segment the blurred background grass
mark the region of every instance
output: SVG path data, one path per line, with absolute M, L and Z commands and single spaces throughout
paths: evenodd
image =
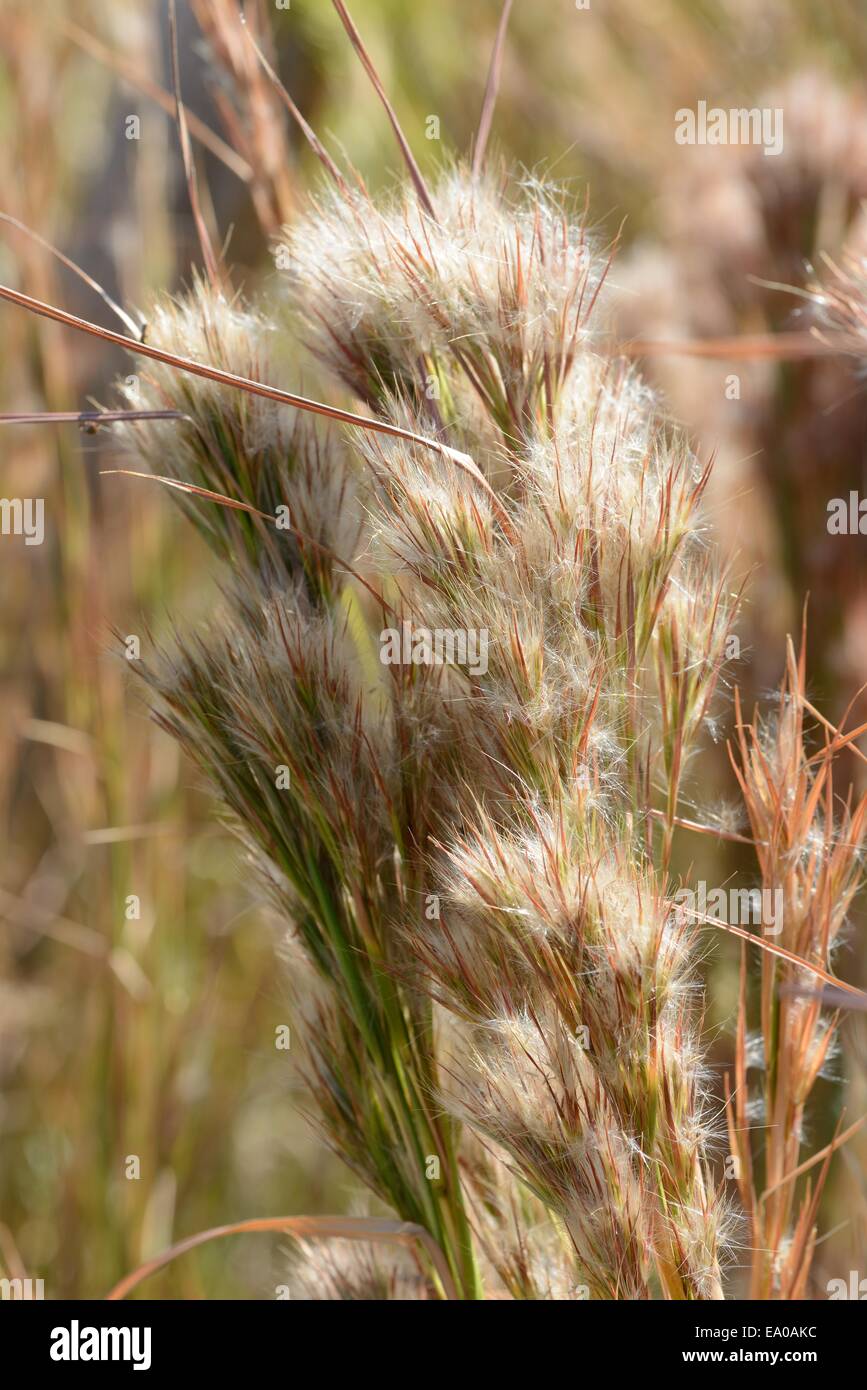
M 0 800 L 5 846 L 0 879 L 0 1260 L 6 1271 L 45 1278 L 47 1296 L 93 1297 L 176 1237 L 246 1216 L 351 1209 L 356 1187 L 309 1129 L 274 1029 L 287 1019 L 274 952 L 275 928 L 246 880 L 241 854 L 174 744 L 151 723 L 120 639 L 136 633 L 144 650 L 182 613 L 185 624 L 207 615 L 216 587 L 208 555 L 163 490 L 99 473 L 118 464 L 109 434 L 82 435 L 73 427 L 2 427 L 2 495 L 46 498 L 46 541 L 40 548 L 2 537 Z M 590 187 L 591 218 L 607 241 L 626 218 L 614 281 L 628 332 L 717 333 L 783 326 L 788 310 L 745 299 L 741 289 L 760 262 L 727 259 L 728 234 L 739 230 L 736 206 L 691 225 L 672 113 L 697 101 L 746 106 L 806 67 L 863 102 L 867 23 L 860 1 L 594 0 L 588 11 L 567 0 L 515 2 L 494 132 L 501 151 L 528 171 Z M 0 68 L 0 206 L 76 259 L 123 303 L 144 306 L 155 289 L 183 285 L 197 252 L 173 121 L 139 85 L 139 76 L 171 89 L 166 8 L 159 0 L 3 0 Z M 722 457 L 713 517 L 723 544 L 742 540 L 745 494 L 759 539 L 745 557 L 762 565 L 742 633 L 746 692 L 760 696 L 783 667 L 782 635 L 796 622 L 814 571 L 790 562 L 809 542 L 780 501 L 797 463 L 805 416 L 851 392 L 860 415 L 846 431 L 825 428 L 826 452 L 842 486 L 864 484 L 864 391 L 843 375 L 812 402 L 810 385 L 743 365 L 745 406 L 733 421 L 707 411 L 729 366 L 650 363 L 674 410 Z M 354 0 L 352 10 L 424 169 L 467 147 L 475 133 L 499 0 L 408 6 L 404 0 Z M 392 180 L 399 163 L 384 116 L 327 0 L 267 7 L 281 74 L 311 123 L 377 187 Z M 135 367 L 119 353 L 4 305 L 0 381 L 3 410 L 68 410 L 111 401 L 110 381 Z M 824 708 L 837 714 L 865 678 L 863 539 L 818 568 L 824 617 L 813 645 Z M 259 1237 L 205 1248 L 153 1278 L 145 1292 L 160 1297 L 268 1297 L 282 1280 L 279 1245 L 268 1254 Z M 867 171 L 856 140 L 850 161 L 821 161 L 812 185 L 796 170 L 794 274 L 822 249 L 836 252 L 855 226 Z M 271 294 L 277 281 L 251 187 L 197 145 L 201 179 L 239 282 Z M 837 1162 L 822 1218 L 832 1237 L 820 1248 L 816 1284 L 864 1264 L 866 1145 L 857 1139 Z M 9 226 L 0 228 L 0 280 L 106 324 L 106 307 L 40 247 Z M 183 93 L 187 105 L 221 135 L 232 89 L 189 3 L 177 7 Z M 844 1104 L 849 1121 L 866 1108 L 863 1031 L 848 1023 L 838 1082 L 823 1084 L 813 1140 L 826 1142 Z M 318 171 L 282 119 L 261 159 L 275 158 L 272 207 L 289 216 Z M 710 971 L 716 1063 L 730 1059 L 738 951 L 722 942 Z M 680 862 L 714 885 L 739 868 L 738 861 L 705 840 L 684 846 Z M 734 793 L 723 753 L 705 760 L 699 780 L 706 800 Z M 840 972 L 866 985 L 864 934 L 854 937 Z M 720 309 L 695 320 L 696 277 L 712 278 Z M 743 473 L 742 456 L 766 457 L 768 428 L 777 441 L 773 468 Z M 821 524 L 828 487 L 799 464 L 798 487 L 815 491 Z M 828 246 L 827 201 L 843 187 L 844 207 Z M 722 178 L 756 182 L 755 172 L 733 165 Z M 140 139 L 126 139 L 128 116 L 140 117 Z M 126 1178 L 128 1155 L 139 1156 L 141 1178 Z M 440 140 L 426 139 L 429 116 L 439 117 Z M 140 916 L 127 917 L 130 894 L 140 898 Z M 763 230 L 773 262 L 772 219 Z

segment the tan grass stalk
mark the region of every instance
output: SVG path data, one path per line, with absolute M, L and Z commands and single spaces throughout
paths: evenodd
M 233 1235 L 252 1233 L 282 1233 L 303 1241 L 345 1240 L 391 1244 L 402 1246 L 418 1243 L 424 1250 L 448 1298 L 456 1298 L 456 1291 L 447 1266 L 442 1255 L 424 1228 L 407 1223 L 380 1219 L 318 1216 L 290 1216 L 281 1218 L 257 1218 L 210 1229 L 186 1238 L 145 1263 L 121 1280 L 106 1296 L 107 1301 L 121 1301 L 143 1281 L 182 1255 L 211 1241 Z
M 212 95 L 229 138 L 251 171 L 249 183 L 253 205 L 264 234 L 272 237 L 292 214 L 297 200 L 292 171 L 293 159 L 286 125 L 280 114 L 279 95 L 261 70 L 259 61 L 244 37 L 255 43 L 264 62 L 263 48 L 271 49 L 267 11 L 260 0 L 249 0 L 246 10 L 234 0 L 192 0 L 192 9 L 208 48 L 212 71 L 218 79 L 212 83 Z
M 436 218 L 435 209 L 423 177 L 394 110 L 367 50 L 343 0 L 333 0 L 334 7 L 386 113 L 399 145 L 403 158 L 421 204 L 430 217 Z
M 196 170 L 194 165 L 186 117 L 186 111 L 181 100 L 181 89 L 177 34 L 176 0 L 169 0 L 170 44 L 173 88 L 175 99 L 175 114 L 178 128 L 183 165 L 190 204 L 206 271 L 213 287 L 218 290 L 223 282 L 223 276 L 200 205 Z
M 484 169 L 487 148 L 500 82 L 503 57 L 507 29 L 512 7 L 512 0 L 504 1 L 491 58 L 478 130 L 474 144 L 472 170 L 474 177 L 480 177 Z
M 91 34 L 67 18 L 62 21 L 63 32 L 72 42 L 118 75 L 131 86 L 151 99 L 166 113 L 174 116 L 176 111 L 176 99 L 139 69 L 122 54 L 112 50 Z M 186 120 L 191 136 L 208 149 L 243 182 L 249 183 L 254 175 L 250 164 L 193 112 L 185 108 Z
M 797 658 L 791 642 L 775 720 L 745 724 L 738 718 L 736 774 L 743 790 L 764 887 L 782 892 L 783 914 L 781 946 L 804 960 L 810 968 L 762 951 L 760 997 L 761 1078 L 754 1087 L 749 1075 L 746 971 L 742 970 L 736 1078 L 729 1104 L 731 1142 L 740 1161 L 741 1192 L 751 1220 L 751 1297 L 789 1300 L 804 1297 L 815 1245 L 817 1205 L 836 1141 L 802 1163 L 808 1103 L 816 1082 L 833 1058 L 838 1015 L 824 1013 L 822 995 L 810 981 L 814 973 L 847 990 L 830 972 L 834 952 L 843 934 L 847 912 L 864 878 L 860 853 L 867 831 L 867 796 L 853 805 L 851 795 L 843 803 L 834 794 L 833 761 L 842 740 L 828 736 L 815 754 L 809 754 L 805 715 L 811 708 L 804 694 L 805 676 L 804 647 Z M 749 1127 L 751 1097 L 760 1096 L 762 1123 L 759 1141 Z M 799 1181 L 821 1157 L 825 1160 L 819 1175 L 799 1188 Z

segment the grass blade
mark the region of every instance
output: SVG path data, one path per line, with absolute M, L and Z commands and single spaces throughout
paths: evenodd
M 470 456 L 428 437 L 420 435 L 384 420 L 364 416 L 332 406 L 216 368 L 187 359 L 95 324 L 6 286 L 0 285 L 0 298 L 79 331 L 85 332 L 138 354 L 219 383 L 344 423 L 413 442 L 430 449 L 447 458 L 469 473 L 494 496 L 489 486 Z
M 473 157 L 472 171 L 475 178 L 480 177 L 484 167 L 485 155 L 499 89 L 505 40 L 513 0 L 505 0 L 501 14 L 491 59 L 475 145 Z
M 216 1239 L 242 1233 L 282 1232 L 300 1239 L 348 1239 L 410 1246 L 417 1242 L 423 1247 L 438 1275 L 447 1299 L 457 1299 L 455 1286 L 443 1254 L 425 1228 L 412 1223 L 383 1219 L 339 1217 L 292 1216 L 280 1218 L 258 1218 L 212 1228 L 181 1240 L 157 1256 L 141 1265 L 118 1283 L 106 1296 L 106 1301 L 119 1301 L 152 1274 L 187 1252 Z
M 395 134 L 413 183 L 422 204 L 431 217 L 436 221 L 436 213 L 428 190 L 421 172 L 376 70 L 343 0 L 333 0 L 334 5 L 359 58 L 386 112 Z

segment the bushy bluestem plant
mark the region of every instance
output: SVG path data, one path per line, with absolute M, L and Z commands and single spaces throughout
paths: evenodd
M 696 511 L 707 476 L 633 371 L 600 350 L 599 299 L 607 262 L 557 189 L 452 170 L 443 175 L 428 213 L 409 189 L 378 205 L 359 190 L 324 195 L 289 232 L 277 260 L 288 268 L 288 310 L 250 309 L 199 283 L 180 301 L 162 300 L 149 315 L 149 340 L 177 354 L 269 382 L 288 336 L 299 339 L 372 413 L 453 448 L 454 457 L 412 441 L 293 424 L 283 407 L 151 364 L 140 378 L 136 405 L 179 408 L 189 420 L 140 424 L 131 443 L 146 466 L 214 491 L 255 511 L 187 505 L 232 574 L 221 620 L 152 673 L 166 723 L 216 783 L 292 932 L 292 975 L 307 1079 L 325 1135 L 377 1197 L 438 1240 L 464 1297 L 504 1284 L 516 1296 L 535 1297 L 556 1262 L 559 1284 L 605 1298 L 718 1298 L 727 1213 L 707 1166 L 711 1132 L 689 925 L 673 917 L 666 875 L 680 782 L 715 687 L 731 613 Z M 435 662 L 418 634 L 483 635 L 484 663 Z M 386 633 L 410 632 L 409 658 L 384 665 Z M 526 1252 L 538 1245 L 545 1273 L 514 1257 L 514 1231 Z

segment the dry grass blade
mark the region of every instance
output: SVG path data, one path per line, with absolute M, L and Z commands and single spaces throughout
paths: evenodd
M 725 830 L 721 827 L 709 826 L 684 817 L 671 816 L 671 823 L 677 827 L 708 835 L 729 842 L 755 846 L 757 842 L 751 837 L 735 832 Z M 649 807 L 647 813 L 650 817 L 664 823 L 668 818 L 666 813 L 656 808 Z
M 215 288 L 219 288 L 223 278 L 199 202 L 197 178 L 191 150 L 185 110 L 181 100 L 180 70 L 177 35 L 176 0 L 170 0 L 169 9 L 171 61 L 176 116 L 183 164 L 191 207 L 206 270 L 211 283 Z
M 763 1071 L 751 1094 L 745 1073 L 737 1079 L 742 1101 L 760 1096 L 765 1120 L 762 1133 L 764 1191 L 747 1191 L 746 1205 L 751 1219 L 751 1298 L 791 1300 L 803 1297 L 815 1248 L 819 1200 L 838 1139 L 804 1162 L 801 1158 L 808 1104 L 834 1044 L 840 1016 L 821 1017 L 826 991 L 803 990 L 801 976 L 807 972 L 822 979 L 834 992 L 863 1006 L 867 996 L 830 974 L 832 952 L 862 881 L 862 858 L 867 800 L 835 797 L 833 779 L 834 757 L 861 732 L 859 728 L 844 736 L 824 717 L 824 745 L 818 755 L 811 754 L 805 714 L 817 714 L 806 698 L 806 621 L 798 653 L 788 638 L 786 670 L 779 690 L 779 711 L 772 720 L 743 721 L 739 692 L 735 691 L 736 748 L 728 750 L 755 839 L 763 890 L 779 894 L 778 926 L 785 944 L 776 945 L 731 926 L 724 928 L 763 947 L 759 1002 Z M 821 1174 L 798 1194 L 798 1179 L 821 1161 Z M 744 1051 L 746 1000 L 741 992 L 738 1055 Z
M 867 1004 L 867 994 L 858 988 L 847 983 L 832 975 L 821 967 L 786 949 L 772 943 L 745 929 L 702 914 L 688 913 L 690 919 L 706 925 L 717 927 L 757 946 L 764 951 L 777 956 L 822 979 L 830 985 Z
M 794 1180 L 801 1176 L 818 1163 L 828 1158 L 860 1130 L 867 1121 L 867 1114 L 838 1135 L 827 1145 L 771 1187 L 767 1188 L 762 1195 L 762 1201 L 785 1184 Z
M 368 430 L 407 440 L 430 449 L 453 462 L 471 475 L 489 492 L 490 488 L 471 457 L 440 442 L 404 429 L 387 421 L 363 416 L 215 368 L 182 357 L 107 329 L 6 286 L 0 285 L 0 297 L 30 311 L 157 361 L 201 377 L 312 413 Z
M 59 916 L 54 911 L 47 911 L 34 902 L 7 893 L 0 887 L 0 908 L 5 922 L 59 942 L 96 959 L 105 959 L 110 953 L 110 947 L 104 935 L 86 926 Z
M 854 745 L 853 741 L 867 730 L 867 724 L 863 724 L 854 730 L 845 735 L 824 716 L 804 697 L 802 702 L 805 709 L 817 719 L 828 731 L 834 735 L 834 741 L 830 748 L 834 750 L 845 747 L 851 747 L 853 754 L 863 762 L 867 762 L 867 755 Z M 821 753 L 815 757 L 822 757 Z M 863 692 L 859 691 L 859 695 Z
M 853 999 L 840 991 L 838 986 L 815 990 L 803 988 L 792 985 L 781 988 L 781 992 L 797 998 L 818 1001 L 824 1006 L 837 1010 L 842 1009 L 851 1009 L 857 1011 L 867 1011 L 867 995 L 862 999 Z
M 490 64 L 473 156 L 472 170 L 474 178 L 479 178 L 483 170 L 485 158 L 500 82 L 506 34 L 513 0 L 504 0 Z
M 276 518 L 252 505 L 209 489 L 167 476 L 127 469 L 101 469 L 101 476 L 126 476 L 157 482 L 191 496 L 197 496 L 233 510 L 237 510 L 256 516 L 265 521 L 274 524 Z M 328 547 L 290 523 L 282 522 L 283 529 L 328 558 L 354 577 L 371 595 L 383 610 L 397 616 L 397 612 L 378 590 L 351 564 Z
M 237 0 L 189 0 L 208 55 L 208 88 L 230 141 L 251 166 L 250 196 L 256 216 L 266 237 L 270 238 L 294 215 L 297 195 L 291 147 L 278 96 L 263 72 L 252 48 L 242 39 L 243 19 Z M 272 52 L 265 0 L 250 0 L 250 24 L 264 50 Z
M 141 72 L 121 54 L 115 52 L 71 20 L 64 20 L 63 31 L 71 41 L 157 104 L 167 114 L 174 116 L 177 108 L 176 99 L 145 74 Z M 205 147 L 241 180 L 248 184 L 253 176 L 253 170 L 247 161 L 193 112 L 183 106 L 190 135 Z
M 446 1297 L 451 1300 L 458 1298 L 454 1282 L 442 1253 L 427 1231 L 417 1224 L 392 1220 L 367 1218 L 295 1216 L 282 1218 L 258 1218 L 213 1228 L 181 1240 L 122 1279 L 106 1296 L 106 1301 L 119 1301 L 151 1275 L 182 1255 L 213 1240 L 236 1234 L 278 1232 L 309 1240 L 345 1239 L 412 1246 L 417 1243 L 423 1247 L 439 1277 Z
M 174 410 L 119 410 L 115 411 L 91 411 L 77 412 L 73 411 L 0 413 L 0 424 L 51 424 L 74 423 L 93 428 L 117 422 L 132 423 L 137 421 L 183 419 L 187 418 L 182 412 Z
M 46 250 L 75 274 L 97 294 L 101 297 L 107 305 L 136 338 L 141 338 L 141 329 L 125 311 L 93 277 L 51 243 L 18 219 L 0 211 L 0 219 L 20 231 Z
M 349 188 L 337 165 L 293 100 L 290 94 L 258 44 L 252 33 L 242 9 L 240 17 L 245 37 L 250 44 L 261 66 L 289 113 L 300 129 L 314 152 L 342 193 L 349 194 Z
M 271 523 L 275 519 L 250 504 L 229 497 L 209 489 L 166 476 L 125 469 L 101 469 L 101 476 L 112 476 L 117 475 L 135 477 L 152 480 L 178 490 L 186 494 L 198 496 L 218 503 L 223 506 L 255 515 Z
M 423 177 L 376 70 L 343 0 L 333 0 L 334 5 L 359 58 L 387 114 L 395 134 L 410 175 L 421 203 L 430 216 L 436 220 L 436 214 L 433 203 Z

